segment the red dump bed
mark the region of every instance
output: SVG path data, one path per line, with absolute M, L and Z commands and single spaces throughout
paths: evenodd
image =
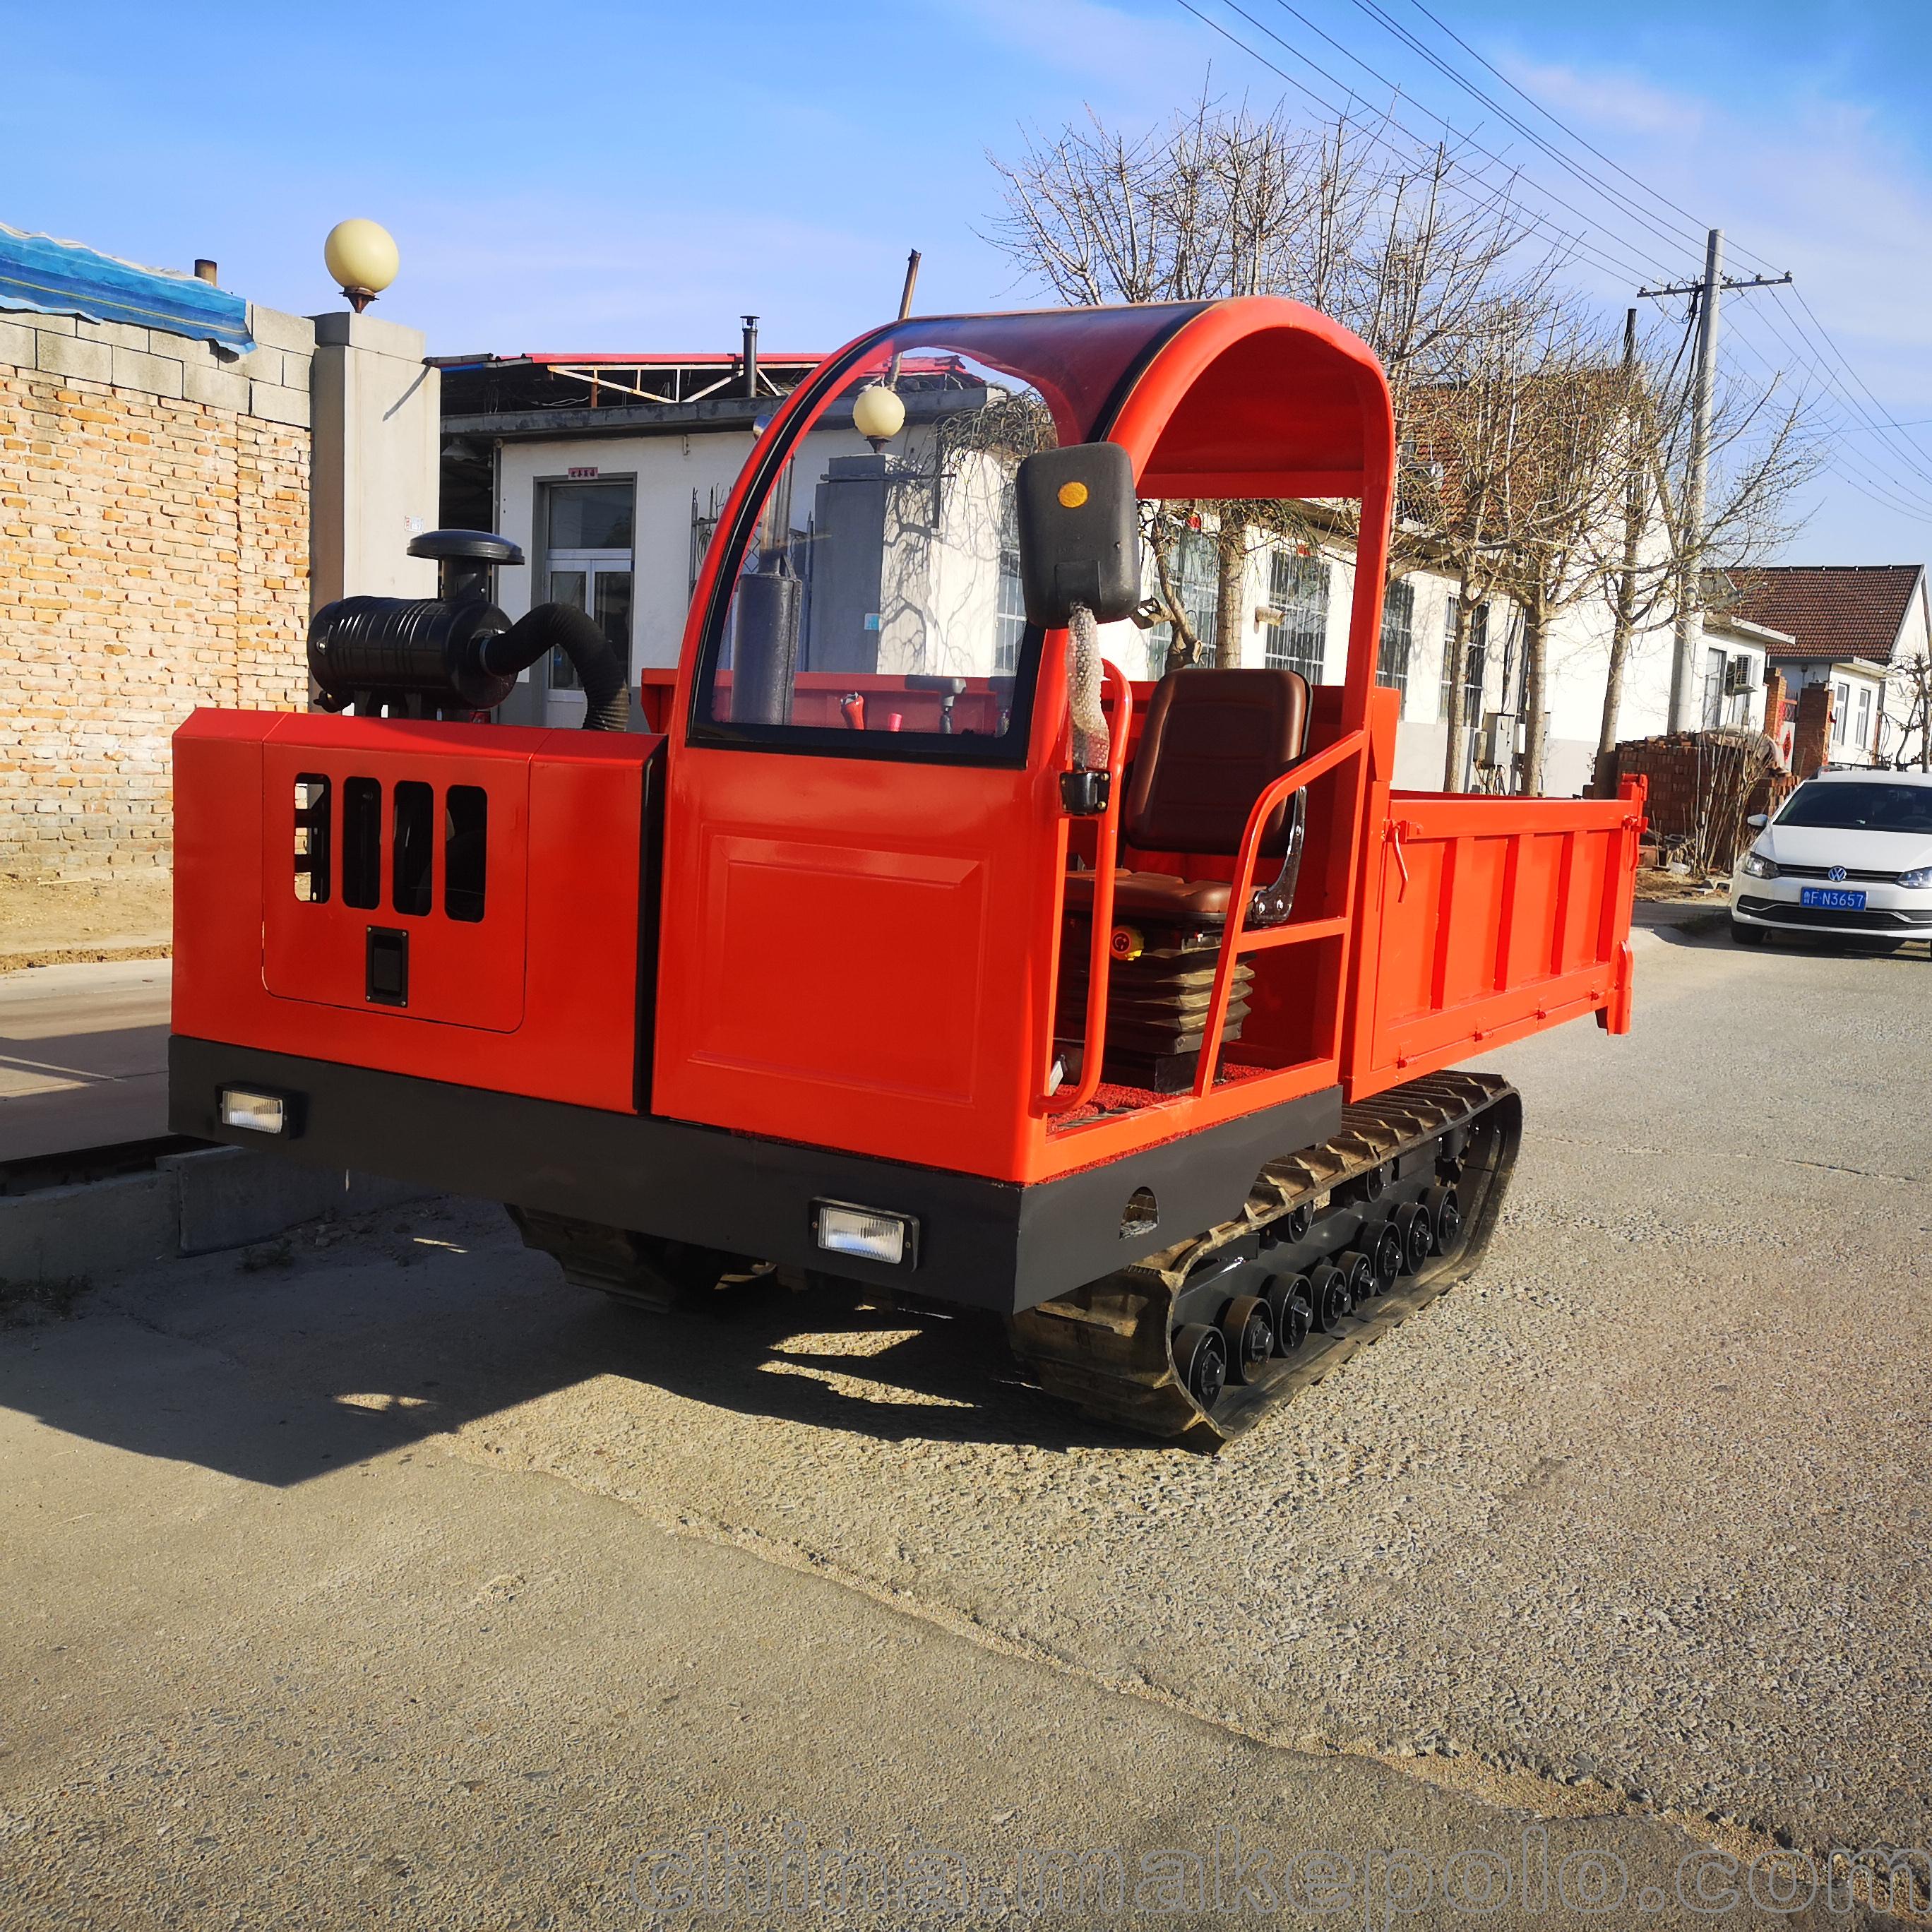
M 1350 1085 L 1358 1098 L 1551 1024 L 1594 1012 L 1610 1032 L 1628 1030 L 1633 965 L 1629 939 L 1636 839 L 1642 823 L 1640 783 L 1612 800 L 1496 798 L 1393 791 L 1386 794 L 1379 867 L 1370 868 Z

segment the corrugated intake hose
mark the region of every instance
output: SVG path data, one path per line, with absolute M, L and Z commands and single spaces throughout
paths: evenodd
M 512 676 L 533 664 L 553 648 L 562 650 L 578 674 L 586 702 L 584 729 L 622 732 L 628 728 L 631 698 L 624 668 L 601 627 L 584 612 L 569 604 L 553 602 L 535 607 L 504 633 L 488 640 L 483 651 L 487 670 Z
M 1076 770 L 1107 768 L 1110 738 L 1101 703 L 1102 656 L 1094 614 L 1088 606 L 1077 602 L 1072 606 L 1068 626 L 1071 649 L 1069 654 L 1070 705 L 1073 737 L 1072 751 Z

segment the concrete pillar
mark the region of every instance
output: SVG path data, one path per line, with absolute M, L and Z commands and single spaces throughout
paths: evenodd
M 1804 686 L 1798 696 L 1792 758 L 1792 772 L 1801 779 L 1813 777 L 1828 759 L 1834 700 L 1828 681 Z
M 424 337 L 402 325 L 344 310 L 314 316 L 316 344 L 312 373 L 311 582 L 314 608 L 346 595 L 432 596 L 437 584 L 434 563 L 406 555 L 410 538 L 436 526 L 439 494 L 440 371 L 424 366 Z

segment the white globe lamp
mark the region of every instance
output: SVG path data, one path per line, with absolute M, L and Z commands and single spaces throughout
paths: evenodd
M 376 221 L 356 217 L 339 222 L 330 231 L 325 242 L 324 257 L 328 272 L 358 314 L 393 283 L 399 268 L 399 253 L 394 238 Z
M 882 382 L 874 382 L 861 389 L 854 400 L 853 416 L 854 428 L 871 445 L 875 453 L 882 452 L 886 444 L 898 434 L 904 425 L 906 412 L 904 403 L 895 390 Z

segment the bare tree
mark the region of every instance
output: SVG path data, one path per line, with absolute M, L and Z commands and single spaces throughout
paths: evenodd
M 1675 608 L 1687 560 L 1755 562 L 1781 542 L 1794 492 L 1815 465 L 1804 410 L 1779 389 L 1726 374 L 1715 410 L 1709 506 L 1702 532 L 1682 530 L 1677 488 L 1688 421 L 1679 379 L 1652 356 L 1617 358 L 1561 284 L 1564 260 L 1535 242 L 1537 225 L 1514 191 L 1469 167 L 1453 142 L 1429 148 L 1357 114 L 1318 128 L 1216 100 L 1205 89 L 1187 109 L 1144 134 L 1130 136 L 1096 117 L 1023 139 L 1013 160 L 988 156 L 1004 187 L 988 235 L 1027 278 L 1069 304 L 1193 301 L 1263 291 L 1293 296 L 1351 327 L 1376 350 L 1390 384 L 1401 454 L 1388 576 L 1426 566 L 1457 584 L 1457 617 L 1447 645 L 1449 732 L 1445 783 L 1459 779 L 1466 680 L 1475 611 L 1504 592 L 1522 607 L 1532 727 L 1525 780 L 1540 785 L 1550 624 L 1562 611 L 1594 596 L 1609 598 L 1614 618 L 1601 736 L 1612 742 L 1633 639 Z M 1170 664 L 1198 661 L 1204 647 L 1178 596 L 1178 547 L 1191 531 L 1214 544 L 1216 661 L 1240 662 L 1247 558 L 1260 544 L 1359 539 L 1359 506 L 1192 502 L 1150 506 L 1145 523 L 1159 592 L 1172 619 Z
M 1015 160 L 988 157 L 1006 187 L 988 236 L 1027 277 L 1072 304 L 1193 300 L 1256 292 L 1284 293 L 1345 322 L 1366 339 L 1383 362 L 1402 417 L 1407 395 L 1451 378 L 1496 335 L 1513 306 L 1555 272 L 1550 256 L 1518 266 L 1532 225 L 1510 196 L 1472 176 L 1451 148 L 1409 149 L 1382 128 L 1346 118 L 1318 130 L 1216 101 L 1206 92 L 1163 126 L 1132 138 L 1092 116 L 1048 136 L 1027 136 Z M 1161 506 L 1145 520 L 1160 594 L 1173 620 L 1172 662 L 1196 662 L 1203 650 L 1176 593 L 1176 548 L 1190 529 L 1211 534 L 1216 555 L 1215 655 L 1218 663 L 1238 664 L 1248 620 L 1244 594 L 1249 556 L 1284 538 L 1309 545 L 1325 534 L 1354 538 L 1358 508 L 1216 501 Z M 1437 554 L 1430 531 L 1399 518 L 1389 559 L 1392 577 Z
M 1494 323 L 1460 381 L 1414 391 L 1408 400 L 1411 460 L 1405 486 L 1408 523 L 1428 562 L 1458 583 L 1456 622 L 1447 650 L 1448 727 L 1444 784 L 1459 784 L 1466 724 L 1464 693 L 1474 611 L 1494 595 L 1506 595 L 1522 611 L 1528 730 L 1522 777 L 1526 790 L 1541 788 L 1549 632 L 1554 618 L 1597 587 L 1600 566 L 1590 544 L 1618 490 L 1611 448 L 1622 416 L 1622 388 L 1588 320 L 1574 304 L 1546 291 L 1497 308 Z
M 1923 650 L 1895 661 L 1887 672 L 1887 682 L 1905 699 L 1908 712 L 1901 731 L 1900 746 L 1892 760 L 1894 769 L 1902 769 L 1913 761 L 1912 742 L 1916 734 L 1918 742 L 1916 762 L 1922 770 L 1932 771 L 1932 656 Z
M 1605 756 L 1617 742 L 1623 688 L 1632 644 L 1639 633 L 1673 622 L 1684 595 L 1687 561 L 1695 559 L 1705 608 L 1720 610 L 1736 601 L 1728 574 L 1772 560 L 1795 533 L 1796 497 L 1820 470 L 1827 453 L 1810 397 L 1781 370 L 1750 378 L 1733 365 L 1720 364 L 1713 401 L 1706 517 L 1702 530 L 1688 530 L 1680 479 L 1688 459 L 1690 411 L 1682 364 L 1688 329 L 1667 363 L 1658 346 L 1641 352 L 1627 320 L 1619 456 L 1628 482 L 1620 518 L 1603 526 L 1599 538 L 1618 546 L 1617 568 L 1602 574 L 1613 622 L 1598 751 Z

